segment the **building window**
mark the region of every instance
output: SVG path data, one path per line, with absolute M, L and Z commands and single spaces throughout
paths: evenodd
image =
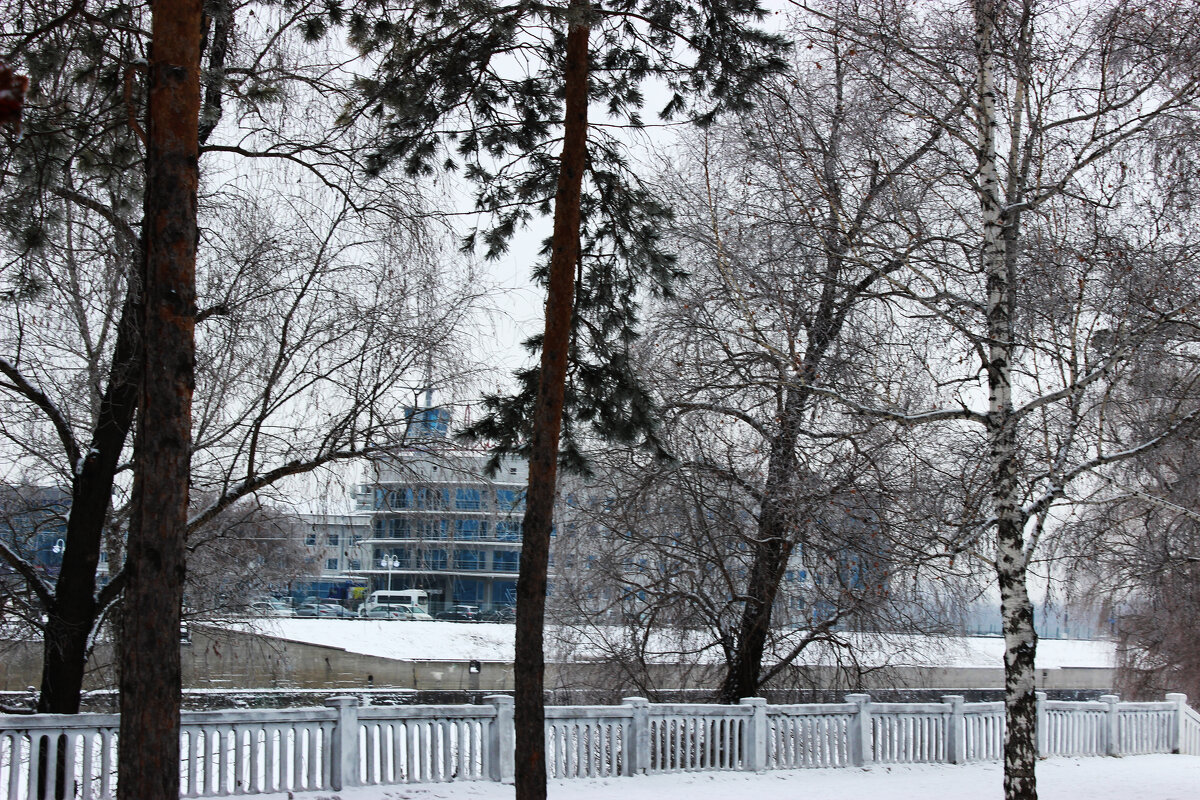
M 455 490 L 455 508 L 458 510 L 479 510 L 483 509 L 483 501 L 480 491 L 476 489 L 464 488 L 459 488 Z
M 376 569 L 386 571 L 390 569 L 410 569 L 412 564 L 412 551 L 407 548 L 390 548 L 386 550 L 376 548 L 374 551 L 372 569 Z
M 388 521 L 388 536 L 391 538 L 397 538 L 402 539 L 411 538 L 412 533 L 408 519 L 400 518 L 393 518 Z
M 340 538 L 338 533 L 334 532 L 328 534 L 327 539 L 327 544 L 331 546 L 337 546 L 340 542 Z
M 424 510 L 440 510 L 445 508 L 445 498 L 442 489 L 425 488 L 417 489 L 416 496 L 416 508 Z
M 497 551 L 493 553 L 493 570 L 499 572 L 518 572 L 519 566 L 519 552 Z
M 447 554 L 445 550 L 437 549 L 432 550 L 426 550 L 424 554 L 424 560 L 427 569 L 434 570 L 446 570 L 448 565 Z
M 525 510 L 525 491 L 522 490 L 496 489 L 497 507 L 502 512 L 521 511 Z
M 520 541 L 522 529 L 520 520 L 501 520 L 496 522 L 496 539 L 503 541 Z
M 312 533 L 308 533 L 305 538 L 305 546 L 316 546 L 316 536 L 315 532 Z
M 474 541 L 487 538 L 488 524 L 487 520 L 479 520 L 468 519 L 464 520 L 455 520 L 454 535 L 454 539 L 462 541 Z
M 338 563 L 339 561 L 337 557 L 327 559 L 325 566 L 326 570 L 334 571 L 338 570 Z
M 461 570 L 482 570 L 486 568 L 486 555 L 484 552 L 475 550 L 460 550 L 455 552 L 455 559 L 454 557 L 455 568 Z

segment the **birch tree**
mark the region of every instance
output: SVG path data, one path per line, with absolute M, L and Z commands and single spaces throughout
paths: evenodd
M 1141 200 L 1153 185 L 1153 166 L 1143 155 L 1191 117 L 1197 90 L 1195 9 L 1189 3 L 1146 6 L 1121 2 L 1060 5 L 975 1 L 966 10 L 918 7 L 845 7 L 817 12 L 852 22 L 857 46 L 880 54 L 877 86 L 897 99 L 897 110 L 945 129 L 949 208 L 927 213 L 950 247 L 930 247 L 908 259 L 905 289 L 918 312 L 944 322 L 946 348 L 931 373 L 941 388 L 940 408 L 917 414 L 912 406 L 849 403 L 849 407 L 913 424 L 930 419 L 957 420 L 981 430 L 987 445 L 978 453 L 990 498 L 975 520 L 961 519 L 962 537 L 951 550 L 977 552 L 985 531 L 1001 599 L 1006 649 L 1005 797 L 1036 798 L 1034 662 L 1036 642 L 1027 576 L 1055 504 L 1064 500 L 1076 479 L 1155 446 L 1191 422 L 1195 412 L 1184 404 L 1159 428 L 1134 438 L 1110 424 L 1112 390 L 1151 343 L 1193 313 L 1197 297 L 1194 281 L 1130 282 L 1122 278 L 1138 265 L 1166 275 L 1181 252 L 1160 236 L 1152 216 L 1125 224 L 1148 208 Z M 954 365 L 970 361 L 978 372 L 962 372 Z

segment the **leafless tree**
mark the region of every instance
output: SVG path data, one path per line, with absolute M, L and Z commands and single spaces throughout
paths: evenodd
M 676 461 L 651 461 L 635 453 L 609 452 L 596 458 L 596 478 L 568 488 L 556 544 L 552 608 L 561 643 L 585 661 L 607 664 L 606 680 L 653 697 L 663 690 L 707 687 L 714 696 L 738 657 L 739 627 L 758 531 L 761 494 L 753 482 L 763 459 L 752 455 L 753 440 L 739 442 L 735 449 L 713 439 L 714 430 L 685 426 L 687 433 L 667 438 L 669 444 L 691 435 L 688 449 L 675 447 Z M 945 573 L 913 559 L 914 549 L 896 506 L 903 500 L 894 485 L 885 497 L 869 484 L 870 465 L 860 461 L 808 484 L 791 501 L 802 521 L 792 533 L 792 549 L 776 594 L 758 687 L 819 689 L 800 668 L 812 652 L 845 653 L 846 685 L 856 686 L 876 660 L 855 658 L 864 647 L 877 654 L 875 632 L 932 632 L 941 620 L 922 610 L 934 593 L 916 590 L 927 580 Z
M 901 347 L 887 299 L 895 276 L 916 244 L 914 211 L 940 164 L 937 154 L 945 130 L 896 113 L 896 103 L 861 75 L 870 68 L 868 55 L 846 42 L 836 20 L 805 31 L 789 76 L 772 84 L 761 108 L 737 122 L 712 128 L 671 155 L 677 176 L 666 181 L 680 215 L 674 232 L 690 277 L 676 299 L 659 307 L 649 344 L 657 353 L 650 371 L 658 377 L 671 432 L 691 431 L 685 466 L 722 477 L 753 505 L 753 534 L 745 536 L 745 571 L 733 593 L 738 621 L 725 635 L 730 657 L 720 696 L 727 701 L 756 694 L 761 682 L 787 663 L 763 667 L 777 596 L 795 552 L 834 552 L 836 538 L 816 524 L 851 496 L 880 499 L 900 491 L 915 462 L 905 452 L 902 430 L 891 423 L 851 413 L 813 388 L 837 386 L 842 395 L 861 396 L 882 379 L 896 394 L 913 392 L 896 359 Z M 909 541 L 887 558 L 928 560 Z
M 1191 117 L 1199 83 L 1194 64 L 1198 19 L 1191 4 L 1094 3 L 1083 6 L 978 0 L 967 7 L 835 4 L 812 10 L 823 22 L 839 21 L 856 48 L 874 53 L 872 81 L 908 118 L 938 126 L 945 133 L 936 180 L 942 204 L 921 212 L 921 251 L 910 254 L 896 284 L 914 305 L 909 319 L 941 322 L 940 347 L 926 367 L 937 407 L 891 402 L 854 407 L 910 424 L 936 419 L 974 427 L 984 440 L 973 460 L 989 497 L 963 520 L 962 537 L 952 549 L 975 552 L 993 563 L 1001 595 L 1006 643 L 1005 795 L 1011 799 L 1036 797 L 1033 668 L 1036 639 L 1026 579 L 1051 512 L 1078 478 L 1156 446 L 1190 422 L 1195 410 L 1183 404 L 1169 423 L 1138 438 L 1112 424 L 1112 387 L 1128 376 L 1127 365 L 1148 353 L 1149 345 L 1194 311 L 1197 294 L 1193 279 L 1170 284 L 1122 279 L 1138 266 L 1163 276 L 1187 262 L 1190 245 L 1174 233 L 1164 238 L 1145 196 L 1155 191 L 1155 168 L 1144 155 Z
M 303 523 L 285 510 L 251 497 L 228 507 L 206 524 L 188 535 L 187 582 L 185 586 L 184 617 L 189 619 L 233 616 L 245 614 L 251 601 L 278 592 L 295 581 L 318 573 L 320 567 L 305 544 Z
M 486 290 L 462 261 L 446 254 L 411 178 L 386 172 L 366 181 L 363 165 L 372 122 L 336 124 L 352 93 L 352 76 L 333 46 L 305 42 L 304 17 L 281 8 L 220 7 L 242 20 L 237 35 L 220 43 L 233 18 L 210 16 L 202 121 L 196 382 L 192 483 L 211 505 L 193 509 L 188 528 L 197 528 L 239 499 L 262 492 L 284 477 L 386 446 L 403 433 L 403 410 L 426 380 L 430 355 L 452 368 L 445 385 L 472 369 L 460 339 L 469 310 Z M 0 352 L 4 409 L 0 417 L 9 475 L 60 486 L 71 494 L 62 569 L 49 581 L 11 548 L 0 547 L 0 555 L 47 611 L 41 710 L 76 712 L 86 656 L 124 583 L 120 567 L 128 518 L 130 450 L 138 393 L 141 216 L 144 89 L 138 66 L 147 49 L 148 14 L 142 6 L 113 4 L 93 8 L 39 5 L 28 31 L 4 34 L 33 67 L 25 137 L 3 152 L 3 247 Z M 111 554 L 111 581 L 100 587 L 97 571 L 102 551 Z

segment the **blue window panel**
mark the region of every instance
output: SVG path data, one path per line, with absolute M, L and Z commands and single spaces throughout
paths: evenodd
M 440 408 L 420 408 L 410 407 L 405 409 L 405 415 L 407 423 L 407 435 L 411 438 L 436 438 L 445 437 L 448 433 L 450 418 L 450 410 Z
M 497 508 L 502 511 L 523 511 L 525 508 L 525 490 L 496 489 Z
M 371 568 L 385 571 L 389 569 L 410 569 L 413 564 L 413 551 L 408 548 L 374 548 Z
M 454 581 L 453 592 L 453 598 L 455 603 L 463 604 L 478 605 L 485 601 L 487 588 L 485 581 L 476 579 L 462 579 Z
M 476 489 L 462 488 L 455 489 L 455 508 L 459 510 L 479 510 L 483 509 L 483 500 L 480 491 Z
M 516 599 L 516 589 L 515 582 L 502 580 L 498 580 L 493 583 L 492 592 L 492 598 L 494 603 L 501 604 L 515 605 Z
M 447 554 L 445 550 L 437 549 L 424 551 L 424 556 L 425 568 L 432 570 L 446 570 L 448 566 Z
M 455 552 L 455 556 L 454 560 L 456 569 L 465 570 L 483 570 L 486 566 L 486 555 L 484 552 L 475 550 L 461 550 Z
M 409 519 L 393 518 L 388 521 L 388 536 L 391 538 L 399 538 L 404 539 L 411 538 L 412 532 Z
M 455 520 L 454 527 L 454 539 L 462 541 L 476 541 L 482 539 L 487 538 L 488 524 L 487 520 L 471 520 Z
M 497 521 L 496 526 L 496 539 L 503 541 L 520 541 L 522 537 L 522 524 L 520 520 L 510 519 Z
M 446 504 L 445 494 L 442 489 L 429 488 L 420 488 L 415 491 L 415 500 L 414 507 L 421 510 L 440 510 L 445 508 Z
M 493 553 L 493 570 L 499 572 L 509 572 L 516 573 L 519 569 L 519 552 L 497 551 Z

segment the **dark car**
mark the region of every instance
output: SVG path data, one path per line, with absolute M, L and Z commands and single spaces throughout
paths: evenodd
M 478 606 L 462 605 L 455 605 L 437 614 L 435 618 L 442 620 L 468 622 L 476 622 L 480 621 L 480 612 Z
M 502 606 L 487 612 L 482 615 L 482 620 L 488 622 L 495 622 L 510 623 L 515 622 L 516 616 L 515 607 L 511 606 Z

